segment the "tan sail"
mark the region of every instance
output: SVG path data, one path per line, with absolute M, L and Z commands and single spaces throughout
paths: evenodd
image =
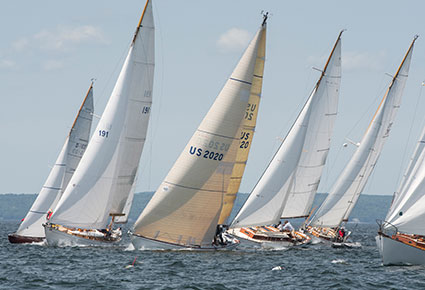
M 210 246 L 215 234 L 216 228 L 223 206 L 223 199 L 231 183 L 231 178 L 237 170 L 235 163 L 243 158 L 239 152 L 241 131 L 248 125 L 250 129 L 254 127 L 256 122 L 244 124 L 245 117 L 252 95 L 262 90 L 257 81 L 262 79 L 262 74 L 258 70 L 263 68 L 266 24 L 264 24 L 251 42 L 234 71 L 205 117 L 165 179 L 135 223 L 134 234 L 143 237 L 154 240 L 187 246 Z M 258 107 L 254 111 L 251 118 L 256 118 Z
M 257 59 L 254 71 L 254 77 L 252 82 L 251 91 L 247 108 L 238 133 L 239 139 L 236 143 L 237 148 L 236 159 L 231 175 L 229 184 L 223 198 L 223 206 L 218 223 L 221 224 L 226 224 L 233 208 L 237 193 L 238 193 L 248 158 L 255 130 L 261 95 L 262 89 L 264 65 L 265 61 L 265 42 L 266 34 L 262 34 L 262 39 L 258 48 Z

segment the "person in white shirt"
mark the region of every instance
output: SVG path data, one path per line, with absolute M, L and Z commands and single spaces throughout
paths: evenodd
M 294 229 L 292 225 L 287 221 L 283 222 L 285 223 L 279 225 L 278 229 L 281 231 L 292 231 L 290 232 L 294 231 Z

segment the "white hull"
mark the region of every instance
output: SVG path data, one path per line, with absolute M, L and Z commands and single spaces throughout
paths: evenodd
M 116 245 L 122 238 L 112 241 L 108 241 L 97 238 L 98 239 L 90 239 L 85 237 L 81 237 L 64 232 L 51 227 L 45 226 L 45 234 L 46 236 L 45 240 L 47 245 L 52 246 L 64 247 L 65 246 L 107 246 Z
M 131 241 L 133 245 L 136 250 L 189 250 L 200 251 L 223 250 L 230 250 L 235 248 L 239 245 L 239 241 L 223 246 L 197 247 L 191 247 L 183 245 L 174 244 L 150 239 L 143 237 L 137 235 L 131 234 Z
M 399 265 L 404 264 L 421 265 L 425 265 L 425 251 L 420 249 L 403 243 L 381 235 L 377 235 L 375 239 L 381 256 L 383 261 L 383 265 Z

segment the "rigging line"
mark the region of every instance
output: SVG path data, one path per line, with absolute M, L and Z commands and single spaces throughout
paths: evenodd
M 404 149 L 400 163 L 396 181 L 395 186 L 394 185 L 395 190 L 398 190 L 397 185 L 400 184 L 402 176 L 402 171 L 404 167 L 405 169 L 404 163 L 407 153 L 407 148 L 409 147 L 411 136 L 412 131 L 415 121 L 416 123 L 417 114 L 422 93 L 423 88 L 424 84 L 421 84 L 421 86 L 419 90 L 419 93 L 417 98 L 413 116 L 412 119 L 408 133 L 408 136 L 405 143 Z M 396 191 L 393 192 L 396 193 Z
M 99 97 L 94 98 L 94 108 L 98 107 L 100 100 L 104 101 L 107 98 L 109 98 L 109 95 L 106 95 L 106 91 L 111 83 L 113 76 L 117 75 L 117 71 L 122 65 L 126 55 L 129 49 L 130 45 L 127 43 L 122 51 L 115 64 L 115 65 L 112 70 L 106 78 L 106 80 L 103 84 L 103 88 L 100 91 Z M 99 71 L 101 71 L 101 75 L 105 76 L 107 73 L 105 69 L 106 63 L 107 62 L 103 62 L 104 64 L 103 68 Z M 101 77 L 95 79 L 99 80 L 104 79 Z M 112 94 L 113 87 L 112 86 L 111 93 Z

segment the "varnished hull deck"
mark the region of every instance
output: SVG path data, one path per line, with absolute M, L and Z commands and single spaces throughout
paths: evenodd
M 305 234 L 301 232 L 297 231 L 292 232 L 281 232 L 277 229 L 273 227 L 265 226 L 260 227 L 250 228 L 236 228 L 228 230 L 227 232 L 232 235 L 258 245 L 260 245 L 265 248 L 272 248 L 287 247 L 303 245 L 307 244 L 311 242 L 311 238 Z
M 390 236 L 379 232 L 375 239 L 381 256 L 383 261 L 383 265 L 401 265 L 405 264 L 416 265 L 425 265 L 425 240 L 418 238 L 413 235 L 398 234 Z
M 92 236 L 80 234 L 72 233 L 75 232 L 61 226 L 45 226 L 46 241 L 49 246 L 105 246 L 109 246 L 117 244 L 121 240 L 121 236 L 116 237 L 106 236 Z
M 38 243 L 44 241 L 45 238 L 43 237 L 32 237 L 17 235 L 15 232 L 14 234 L 10 234 L 8 235 L 8 239 L 10 243 L 15 243 L 19 244 L 24 243 Z
M 160 241 L 147 238 L 136 234 L 131 234 L 131 241 L 136 250 L 179 250 L 202 251 L 228 250 L 234 249 L 239 245 L 239 241 L 235 239 L 235 242 L 224 245 L 219 245 L 217 246 L 213 245 L 206 247 L 189 246 L 170 243 Z

